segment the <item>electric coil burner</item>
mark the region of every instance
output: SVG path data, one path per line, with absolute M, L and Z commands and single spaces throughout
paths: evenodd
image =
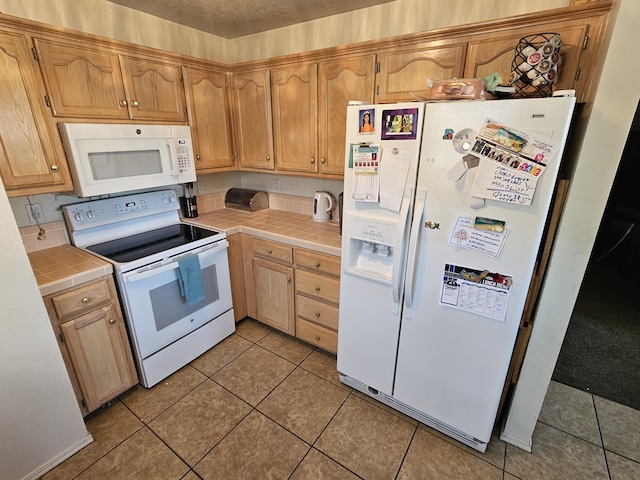
M 235 331 L 227 251 L 228 243 L 224 233 L 181 222 L 178 212 L 179 208 L 175 190 L 165 190 L 72 204 L 62 208 L 73 244 L 112 263 L 141 381 L 145 387 L 151 387 L 200 355 Z M 201 288 L 201 295 L 194 299 L 188 289 L 194 283 Z M 194 272 L 194 265 L 200 268 Z

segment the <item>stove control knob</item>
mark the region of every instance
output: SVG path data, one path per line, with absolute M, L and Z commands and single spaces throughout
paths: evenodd
M 166 204 L 170 203 L 169 202 L 168 198 L 164 197 L 162 199 L 162 203 L 166 205 Z
M 94 219 L 95 217 L 95 211 L 90 210 L 86 212 L 86 216 L 90 219 Z
M 79 213 L 75 213 L 74 217 L 76 221 L 81 222 L 83 221 L 83 217 L 81 212 L 77 212 Z
M 177 202 L 176 201 L 176 197 L 175 196 L 171 196 L 170 198 L 170 202 L 173 203 Z

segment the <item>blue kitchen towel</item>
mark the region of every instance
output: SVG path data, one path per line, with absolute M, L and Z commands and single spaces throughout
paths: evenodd
M 182 258 L 178 260 L 178 281 L 180 288 L 181 295 L 185 298 L 188 305 L 193 305 L 205 299 L 205 294 L 198 254 L 194 254 Z

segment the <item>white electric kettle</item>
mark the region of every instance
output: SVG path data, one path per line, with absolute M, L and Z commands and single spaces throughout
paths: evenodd
M 333 206 L 333 200 L 331 195 L 326 192 L 318 191 L 314 193 L 313 210 L 313 220 L 319 222 L 328 222 L 331 218 L 331 210 Z

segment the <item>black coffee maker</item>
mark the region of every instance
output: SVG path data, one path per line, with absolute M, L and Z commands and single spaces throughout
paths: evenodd
M 184 196 L 180 197 L 180 202 L 182 213 L 184 218 L 193 218 L 198 217 L 197 200 L 193 193 L 193 183 L 189 183 L 183 184 L 184 192 Z

